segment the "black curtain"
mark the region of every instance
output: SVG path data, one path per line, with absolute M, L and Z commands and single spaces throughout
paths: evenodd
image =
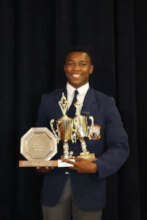
M 147 215 L 146 208 L 146 183 L 145 179 L 146 155 L 146 148 L 147 140 L 146 131 L 147 127 L 146 118 L 146 113 L 147 107 L 145 95 L 146 95 L 146 56 L 147 46 L 146 39 L 147 35 L 146 26 L 146 2 L 137 0 L 98 0 L 89 1 L 79 0 L 46 0 L 42 1 L 24 0 L 1 0 L 0 5 L 0 72 L 1 76 L 0 85 L 0 92 L 1 96 L 0 101 L 0 120 L 1 124 L 0 131 L 1 136 L 0 141 L 1 145 L 0 152 L 1 172 L 0 187 L 1 191 L 0 196 L 0 219 L 5 220 L 19 219 L 24 220 L 42 220 L 42 215 L 39 201 L 42 180 L 42 176 L 37 174 L 33 168 L 18 168 L 19 153 L 20 145 L 20 138 L 29 128 L 34 126 L 37 118 L 37 112 L 40 100 L 42 94 L 64 86 L 66 81 L 63 70 L 64 56 L 66 50 L 74 44 L 86 44 L 94 48 L 94 72 L 90 83 L 98 90 L 115 97 L 118 108 L 121 113 L 124 124 L 129 136 L 130 150 L 130 155 L 128 160 L 118 173 L 108 178 L 107 191 L 107 205 L 104 211 L 104 220 L 146 220 Z

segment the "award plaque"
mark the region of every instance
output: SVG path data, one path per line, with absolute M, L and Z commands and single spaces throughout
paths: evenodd
M 34 166 L 54 166 L 56 165 L 55 161 L 50 161 L 50 160 L 57 152 L 57 140 L 49 129 L 44 127 L 38 127 L 36 128 L 31 128 L 21 139 L 21 144 L 20 153 L 28 160 L 20 161 L 19 162 L 19 166 L 29 166 L 27 167 Z

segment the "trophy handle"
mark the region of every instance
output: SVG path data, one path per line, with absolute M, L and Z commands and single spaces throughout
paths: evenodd
M 58 143 L 59 143 L 59 139 L 60 140 L 55 130 L 53 125 L 55 120 L 53 118 L 50 122 L 50 126 L 53 133 L 56 138 Z
M 93 116 L 89 116 L 89 120 L 91 121 L 91 125 L 88 126 L 88 138 L 91 139 L 90 132 L 91 127 L 95 126 L 94 125 L 94 120 Z
M 91 123 L 90 127 L 94 126 L 94 120 L 93 116 L 89 116 L 90 121 L 91 119 Z

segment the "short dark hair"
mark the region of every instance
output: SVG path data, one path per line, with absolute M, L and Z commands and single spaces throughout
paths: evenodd
M 67 50 L 66 49 L 65 56 L 64 55 L 66 61 L 66 58 L 69 53 L 76 52 L 83 52 L 87 53 L 90 58 L 92 64 L 94 59 L 93 56 L 93 51 L 91 46 L 87 45 L 75 45 L 71 47 Z

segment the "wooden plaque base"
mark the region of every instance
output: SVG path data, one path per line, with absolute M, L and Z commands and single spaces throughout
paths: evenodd
M 53 167 L 70 167 L 74 165 L 64 162 L 61 161 L 63 160 L 58 160 L 42 161 L 36 161 L 38 160 L 34 161 L 23 160 L 19 161 L 19 167 L 38 167 L 36 166 L 41 167 L 46 167 L 44 166 Z

